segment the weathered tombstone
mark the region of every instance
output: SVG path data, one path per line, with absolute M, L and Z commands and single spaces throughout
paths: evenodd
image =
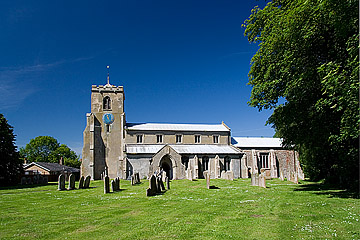
M 120 177 L 116 178 L 117 185 L 117 189 L 119 192 L 120 188 L 120 178 L 118 178 Z
M 161 182 L 161 176 L 157 176 L 159 177 L 156 177 L 156 191 L 157 193 L 161 193 L 162 189 Z
M 58 178 L 58 190 L 60 191 L 65 190 L 65 176 L 62 174 L 60 174 Z
M 259 184 L 259 174 L 257 173 L 255 173 L 255 186 L 258 186 Z
M 84 182 L 84 186 L 85 190 L 87 188 L 89 188 L 90 184 L 90 179 L 92 178 L 88 175 L 88 177 L 87 175 Z
M 48 176 L 44 176 L 43 181 L 44 184 L 48 184 Z
M 234 175 L 233 171 L 228 171 L 226 172 L 227 176 L 227 180 L 229 180 L 233 181 L 234 179 Z
M 111 180 L 111 188 L 112 192 L 115 192 L 116 190 L 116 181 L 115 180 Z
M 210 189 L 210 175 L 208 171 L 204 171 L 203 174 L 206 180 L 207 188 L 208 189 Z
M 75 189 L 75 176 L 74 174 L 70 174 L 69 178 L 68 189 L 68 190 L 72 190 Z
M 104 194 L 111 192 L 110 191 L 109 181 L 109 177 L 107 176 L 105 176 L 104 181 Z
M 131 185 L 134 185 L 135 183 L 135 179 L 134 175 L 131 175 Z
M 32 178 L 30 177 L 28 177 L 26 181 L 26 184 L 30 185 L 33 184 Z
M 193 180 L 192 174 L 192 170 L 189 168 L 187 170 L 187 179 L 191 181 Z
M 38 184 L 38 175 L 34 175 L 33 178 L 33 184 Z
M 266 182 L 265 181 L 266 177 L 264 173 L 263 173 L 259 175 L 259 187 L 267 188 L 266 187 Z
M 140 183 L 140 175 L 141 174 L 137 173 L 137 183 Z
M 166 175 L 165 179 L 167 187 L 167 190 L 170 190 L 170 181 L 168 177 Z
M 84 188 L 84 176 L 81 176 L 80 180 L 79 181 L 79 187 L 77 188 L 81 189 Z
M 251 186 L 256 186 L 255 173 L 252 173 L 251 176 Z
M 148 196 L 152 196 L 156 195 L 157 188 L 156 183 L 156 177 L 153 175 L 152 175 L 149 180 L 149 188 L 147 190 L 146 195 Z
M 21 185 L 26 185 L 26 177 L 22 177 L 21 180 Z
M 221 179 L 226 179 L 226 172 L 224 169 L 221 173 Z
M 280 167 L 279 175 L 279 179 L 282 181 L 284 181 L 284 175 L 282 170 Z
M 43 184 L 43 179 L 45 178 L 41 175 L 39 175 L 38 178 L 38 182 L 39 184 Z
M 167 176 L 165 171 L 163 171 L 161 175 L 162 177 L 162 181 L 165 182 L 166 182 L 166 178 Z

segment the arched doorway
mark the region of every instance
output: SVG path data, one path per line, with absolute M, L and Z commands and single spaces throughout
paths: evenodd
M 172 179 L 173 178 L 173 174 L 172 163 L 169 155 L 165 155 L 160 161 L 160 167 L 164 172 L 165 170 L 167 177 L 168 175 L 169 179 Z

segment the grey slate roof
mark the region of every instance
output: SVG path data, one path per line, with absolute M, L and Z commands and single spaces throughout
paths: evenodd
M 75 173 L 80 172 L 80 169 L 67 166 L 59 164 L 59 163 L 40 162 L 31 162 L 33 163 L 28 164 L 24 167 L 24 171 L 25 170 L 30 167 L 34 165 L 35 165 L 45 170 L 54 172 L 58 172 L 65 171 Z
M 233 146 L 241 148 L 282 148 L 282 139 L 280 138 L 269 138 L 249 137 L 232 137 L 232 142 L 231 142 Z
M 206 144 L 169 144 L 170 147 L 180 154 L 237 154 L 241 153 L 241 151 L 229 145 Z M 166 145 L 164 144 L 126 144 L 126 152 L 129 154 L 155 154 Z
M 157 131 L 155 130 L 162 131 L 194 131 L 215 132 L 228 132 L 231 130 L 223 124 L 178 124 L 158 123 L 128 123 L 126 124 L 127 130 L 134 130 L 153 131 Z

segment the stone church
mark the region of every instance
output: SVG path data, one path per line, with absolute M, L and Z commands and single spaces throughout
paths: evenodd
M 192 179 L 203 178 L 203 171 L 208 171 L 211 178 L 223 178 L 228 174 L 235 178 L 248 178 L 252 173 L 265 171 L 267 178 L 288 177 L 295 174 L 303 179 L 297 153 L 290 150 L 284 150 L 281 146 L 281 140 L 276 138 L 232 138 L 230 128 L 223 122 L 219 124 L 173 124 L 151 123 L 130 123 L 126 122 L 124 107 L 125 94 L 123 86 L 112 86 L 107 78 L 109 82 L 105 85 L 93 85 L 91 91 L 91 113 L 86 114 L 86 127 L 83 134 L 84 140 L 82 155 L 81 175 L 85 176 L 90 175 L 93 180 L 98 180 L 107 175 L 111 178 L 119 177 L 123 179 L 129 178 L 133 173 L 138 172 L 141 178 L 147 178 L 156 171 L 164 170 L 171 179 Z

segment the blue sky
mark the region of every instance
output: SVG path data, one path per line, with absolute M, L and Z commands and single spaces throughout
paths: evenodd
M 272 137 L 274 133 L 273 128 L 264 125 L 271 112 L 258 110 L 247 105 L 252 87 L 246 85 L 251 58 L 258 48 L 256 44 L 249 44 L 243 34 L 245 29 L 240 27 L 255 5 L 264 6 L 266 1 L 247 1 L 229 0 L 207 1 L 182 0 L 136 1 L 15 1 L 0 2 L 0 109 L 14 129 L 19 147 L 25 146 L 33 137 L 45 135 L 52 136 L 81 155 L 83 131 L 85 127 L 86 113 L 90 111 L 91 84 L 106 84 L 107 71 L 106 66 L 110 64 L 110 84 L 124 86 L 126 98 L 125 103 L 126 118 L 128 122 L 197 123 L 220 123 L 224 121 L 232 130 L 232 136 L 259 136 Z

